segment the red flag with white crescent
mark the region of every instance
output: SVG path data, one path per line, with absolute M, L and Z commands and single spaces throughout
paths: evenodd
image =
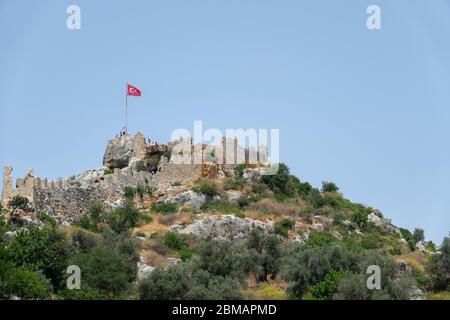
M 141 96 L 141 91 L 137 88 L 129 84 L 127 84 L 127 95 L 130 96 Z

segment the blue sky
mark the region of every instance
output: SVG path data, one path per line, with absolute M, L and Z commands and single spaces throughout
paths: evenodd
M 142 90 L 143 97 L 129 99 L 129 122 L 132 133 L 139 130 L 159 141 L 167 141 L 175 128 L 193 128 L 193 120 L 202 120 L 205 128 L 280 128 L 281 158 L 300 179 L 319 187 L 322 180 L 335 181 L 349 199 L 378 208 L 396 224 L 410 228 L 423 227 L 428 238 L 440 243 L 450 230 L 450 150 L 448 140 L 450 133 L 450 0 L 423 1 L 415 0 L 382 1 L 346 0 L 225 0 L 95 1 L 80 0 L 26 1 L 0 0 L 0 165 L 13 164 L 15 176 L 21 176 L 33 166 L 36 175 L 54 178 L 81 172 L 89 168 L 100 167 L 106 140 L 116 134 L 123 125 L 124 85 L 127 80 Z M 371 3 L 381 7 L 382 30 L 370 32 L 366 26 L 366 9 Z M 81 30 L 69 31 L 66 27 L 66 9 L 71 3 L 81 7 Z

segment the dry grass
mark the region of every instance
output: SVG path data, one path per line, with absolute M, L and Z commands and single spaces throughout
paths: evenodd
M 148 236 L 154 233 L 165 233 L 169 231 L 170 227 L 175 224 L 179 224 L 183 225 L 192 223 L 194 217 L 190 211 L 185 211 L 187 212 L 183 212 L 176 214 L 166 214 L 168 215 L 158 214 L 152 215 L 153 219 L 152 223 L 144 225 L 134 229 L 135 233 L 141 232 Z
M 427 293 L 426 295 L 426 299 L 429 300 L 450 300 L 450 292 L 439 292 L 437 293 Z
M 257 288 L 257 286 L 253 284 L 249 284 L 248 288 L 244 290 L 244 294 L 247 299 L 256 300 L 286 300 L 290 298 L 286 293 L 286 283 L 279 281 L 275 281 L 271 280 L 261 284 Z
M 403 261 L 407 263 L 412 268 L 420 271 L 424 271 L 428 260 L 427 256 L 421 252 L 417 250 L 416 251 L 407 253 L 396 257 L 397 262 L 398 261 Z
M 306 206 L 302 200 L 300 200 L 294 203 L 289 202 L 285 202 L 281 203 L 271 199 L 265 198 L 255 203 L 252 204 L 248 207 L 252 210 L 258 211 L 265 214 L 275 214 L 283 216 L 299 217 L 300 213 Z
M 146 263 L 154 267 L 163 267 L 165 264 L 166 258 L 162 255 L 154 251 L 141 251 L 141 255 Z
M 275 214 L 271 213 L 267 214 L 268 213 L 263 213 L 259 211 L 252 210 L 249 210 L 245 211 L 245 217 L 255 220 L 259 220 L 260 221 L 265 222 L 268 220 L 272 221 L 276 221 L 281 218 Z

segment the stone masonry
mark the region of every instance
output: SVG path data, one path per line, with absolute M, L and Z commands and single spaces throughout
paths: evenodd
M 18 195 L 28 198 L 36 212 L 46 212 L 64 221 L 71 222 L 85 212 L 93 201 L 99 201 L 110 207 L 119 206 L 123 199 L 123 187 L 142 187 L 150 189 L 159 195 L 164 195 L 169 187 L 175 183 L 187 184 L 198 179 L 202 175 L 202 164 L 208 162 L 205 158 L 204 151 L 208 146 L 192 146 L 191 141 L 181 140 L 172 142 L 167 145 L 156 146 L 162 150 L 158 170 L 154 173 L 136 170 L 136 164 L 148 158 L 155 150 L 155 145 L 148 144 L 143 134 L 138 133 L 134 136 L 128 135 L 114 138 L 108 141 L 103 160 L 104 167 L 88 170 L 78 175 L 66 179 L 60 178 L 55 181 L 50 181 L 44 178 L 35 177 L 31 169 L 24 178 L 16 180 L 15 188 L 13 187 L 12 166 L 6 166 L 3 171 L 3 184 L 1 202 L 5 207 L 9 200 Z M 227 141 L 223 139 L 222 148 L 215 146 L 215 155 L 219 155 L 225 160 L 228 155 L 223 150 L 230 148 L 237 149 L 236 141 Z M 189 157 L 187 162 L 181 163 L 178 158 L 183 156 L 180 150 L 187 149 L 195 151 Z M 214 162 L 208 165 L 216 166 L 228 174 L 232 174 L 233 165 L 221 165 Z M 203 160 L 201 164 L 194 164 L 194 157 L 199 157 Z M 167 151 L 171 153 L 170 162 L 165 155 Z

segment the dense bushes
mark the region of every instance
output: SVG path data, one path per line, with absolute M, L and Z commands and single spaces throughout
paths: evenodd
M 168 214 L 177 212 L 177 207 L 175 204 L 171 203 L 158 203 L 160 204 L 156 204 L 152 207 L 152 211 L 153 211 L 156 213 Z
M 254 274 L 258 281 L 265 281 L 270 278 L 275 278 L 278 273 L 281 254 L 280 244 L 276 236 L 267 236 L 257 229 L 250 233 L 249 238 L 245 243 L 239 244 L 226 241 L 215 242 L 204 241 L 197 255 L 188 262 L 180 263 L 174 267 L 166 270 L 162 269 L 157 269 L 138 286 L 141 299 L 239 299 L 243 298 L 241 289 L 245 287 L 248 274 Z M 184 244 L 176 240 L 174 236 L 170 236 L 173 247 L 180 248 Z
M 210 181 L 206 180 L 202 180 L 198 181 L 196 186 L 193 189 L 195 192 L 204 194 L 205 195 L 209 197 L 213 197 L 219 194 L 218 188 L 216 184 Z
M 279 164 L 279 169 L 277 173 L 273 175 L 264 175 L 260 181 L 265 184 L 276 194 L 281 194 L 291 196 L 295 194 L 295 187 L 293 182 L 292 177 L 289 173 L 289 169 L 284 163 Z
M 63 285 L 65 275 L 65 271 L 68 265 L 68 261 L 73 253 L 73 248 L 69 241 L 65 239 L 63 234 L 52 228 L 45 228 L 41 230 L 35 227 L 31 227 L 21 231 L 14 237 L 12 242 L 8 249 L 10 253 L 11 260 L 15 265 L 24 267 L 30 270 L 35 271 L 42 270 L 43 274 L 50 280 L 54 288 L 57 289 Z
M 133 189 L 125 189 L 126 198 L 122 207 L 117 208 L 107 211 L 101 203 L 96 202 L 92 203 L 87 213 L 74 222 L 76 225 L 82 228 L 96 232 L 101 231 L 99 225 L 103 224 L 103 229 L 105 224 L 115 232 L 120 233 L 136 227 L 143 222 L 151 222 L 152 218 L 139 211 L 134 205 L 132 199 Z
M 279 221 L 274 224 L 274 229 L 275 233 L 280 235 L 286 238 L 288 237 L 288 232 L 294 225 L 294 221 L 290 219 L 285 218 Z
M 327 246 L 313 247 L 301 245 L 295 245 L 291 248 L 285 259 L 283 273 L 289 284 L 288 292 L 297 297 L 301 297 L 308 292 L 307 298 L 324 299 L 322 298 L 344 299 L 348 300 L 355 299 L 410 299 L 410 289 L 416 285 L 414 279 L 408 275 L 397 279 L 395 260 L 375 250 L 355 251 L 339 244 L 332 244 Z M 366 273 L 367 267 L 372 265 L 379 266 L 381 271 L 381 290 L 368 290 L 366 282 L 368 276 Z
M 433 289 L 436 291 L 447 290 L 445 291 L 450 291 L 450 237 L 445 237 L 440 248 L 440 253 L 432 256 L 429 263 L 428 270 L 431 276 Z

